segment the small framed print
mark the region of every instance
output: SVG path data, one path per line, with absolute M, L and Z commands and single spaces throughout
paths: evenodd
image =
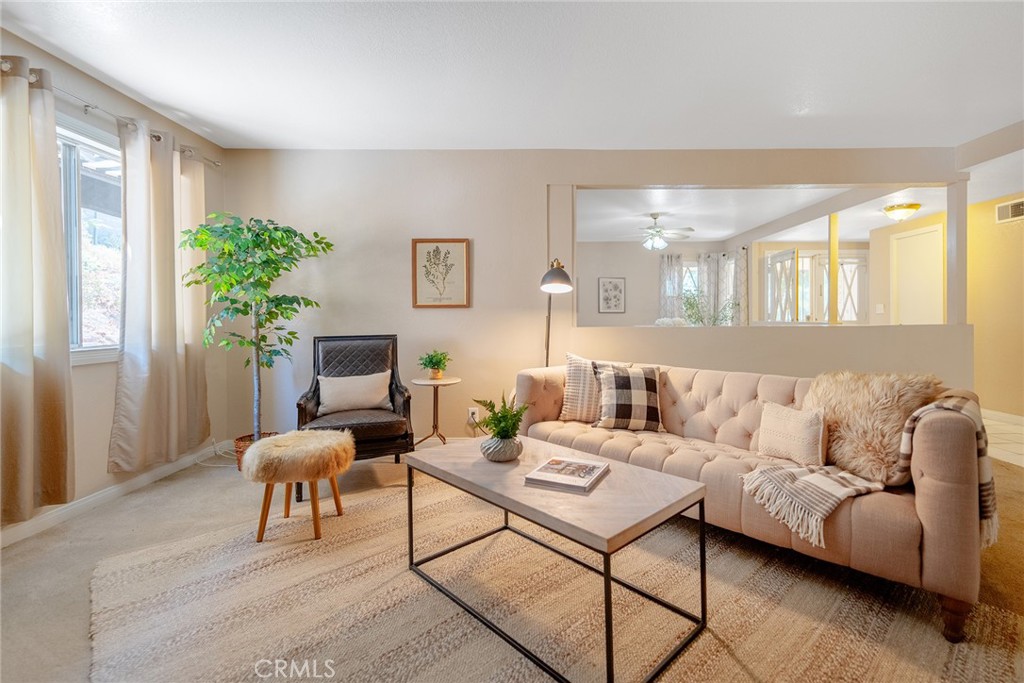
M 470 307 L 470 266 L 469 239 L 412 239 L 412 295 L 414 308 L 447 308 Z
M 600 277 L 598 280 L 598 292 L 599 296 L 598 309 L 598 313 L 625 313 L 625 278 L 611 277 Z

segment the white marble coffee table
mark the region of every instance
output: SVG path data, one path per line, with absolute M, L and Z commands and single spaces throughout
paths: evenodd
M 502 531 L 510 531 L 529 539 L 604 577 L 606 672 L 608 681 L 614 681 L 614 662 L 611 585 L 616 583 L 691 621 L 696 625 L 644 680 L 654 680 L 706 626 L 706 575 L 704 506 L 705 484 L 612 460 L 609 472 L 591 492 L 584 494 L 526 486 L 523 476 L 551 457 L 574 457 L 597 460 L 602 458 L 521 436 L 525 448 L 519 459 L 508 463 L 493 463 L 480 456 L 480 439 L 463 440 L 406 455 L 408 466 L 408 532 L 410 569 L 434 586 L 558 681 L 568 680 L 556 670 L 422 570 L 424 564 Z M 699 507 L 700 578 L 701 596 L 699 617 L 612 575 L 611 558 L 614 553 L 694 505 Z M 417 560 L 414 556 L 413 470 L 427 474 L 503 509 L 505 522 L 499 527 Z M 604 568 L 598 569 L 509 524 L 509 512 L 601 554 Z

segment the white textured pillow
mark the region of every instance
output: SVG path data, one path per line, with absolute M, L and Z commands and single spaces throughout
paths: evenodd
M 598 368 L 613 365 L 604 361 L 593 361 L 567 352 L 566 357 L 567 361 L 565 385 L 562 409 L 558 419 L 564 421 L 579 421 L 591 423 L 597 420 L 600 414 L 601 388 L 595 373 L 595 363 Z M 630 367 L 632 364 L 614 364 L 619 367 Z
M 321 416 L 330 413 L 348 410 L 371 409 L 393 410 L 389 395 L 390 370 L 375 374 L 341 377 L 332 377 L 318 376 L 320 391 L 320 402 L 317 415 Z
M 799 410 L 773 403 L 765 403 L 762 413 L 758 439 L 758 454 L 791 460 L 802 465 L 824 465 L 827 446 L 827 435 L 824 422 L 824 412 L 821 408 L 814 410 Z

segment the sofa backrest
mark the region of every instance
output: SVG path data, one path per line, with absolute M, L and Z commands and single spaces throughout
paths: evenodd
M 757 449 L 757 437 L 764 401 L 800 409 L 810 386 L 812 379 L 753 373 L 716 371 L 662 366 L 659 376 L 659 399 L 662 423 L 666 431 L 685 437 L 696 438 L 750 450 Z

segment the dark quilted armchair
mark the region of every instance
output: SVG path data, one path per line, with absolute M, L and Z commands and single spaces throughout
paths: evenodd
M 396 463 L 400 462 L 400 454 L 414 450 L 409 391 L 400 381 L 398 366 L 397 335 L 361 335 L 357 336 L 318 336 L 313 339 L 313 375 L 311 386 L 297 401 L 298 416 L 297 429 L 351 429 L 355 440 L 357 460 L 394 454 Z M 389 388 L 393 411 L 378 409 L 348 410 L 317 416 L 320 403 L 318 376 L 342 377 L 380 373 L 388 370 L 392 373 Z M 296 500 L 302 500 L 302 486 L 300 482 L 296 486 Z

